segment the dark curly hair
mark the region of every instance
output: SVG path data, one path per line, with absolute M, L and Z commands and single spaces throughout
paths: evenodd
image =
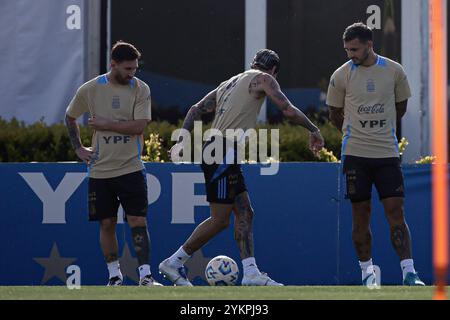
M 272 69 L 274 66 L 276 67 L 275 72 L 277 74 L 280 68 L 280 59 L 277 53 L 271 50 L 267 49 L 260 49 L 256 54 L 251 65 L 251 68 L 255 69 L 259 69 L 264 71 L 268 71 Z
M 346 42 L 351 41 L 355 39 L 359 39 L 361 42 L 365 43 L 368 41 L 373 41 L 373 32 L 368 26 L 361 22 L 359 22 L 351 25 L 347 27 L 343 35 L 343 40 Z
M 121 40 L 117 42 L 116 42 L 113 47 L 111 51 L 111 59 L 119 63 L 123 62 L 124 61 L 130 61 L 138 59 L 141 57 L 141 53 L 136 49 L 136 47 L 129 43 L 128 43 Z

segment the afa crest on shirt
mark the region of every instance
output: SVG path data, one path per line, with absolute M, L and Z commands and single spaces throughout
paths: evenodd
M 372 79 L 368 79 L 367 82 L 367 92 L 374 92 L 376 91 L 375 84 L 374 80 Z
M 112 108 L 115 109 L 119 109 L 120 107 L 120 96 L 113 96 L 112 101 Z

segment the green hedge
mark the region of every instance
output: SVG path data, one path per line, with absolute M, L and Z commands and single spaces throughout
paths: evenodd
M 65 125 L 59 124 L 48 126 L 41 122 L 30 125 L 25 124 L 16 120 L 6 121 L 0 118 L 0 162 L 45 162 L 78 161 L 70 143 Z M 303 128 L 286 124 L 264 125 L 257 128 L 280 129 L 280 160 L 286 162 L 299 161 L 326 161 L 315 158 L 308 148 L 308 132 Z M 150 133 L 157 133 L 161 141 L 161 160 L 168 162 L 167 150 L 175 143 L 170 139 L 172 131 L 181 126 L 181 122 L 178 127 L 165 122 L 151 122 L 145 130 L 145 139 L 149 139 Z M 339 158 L 341 143 L 341 135 L 330 123 L 326 123 L 320 127 L 326 143 L 326 148 L 331 151 Z M 89 128 L 80 125 L 80 131 L 83 144 L 89 146 L 93 131 Z

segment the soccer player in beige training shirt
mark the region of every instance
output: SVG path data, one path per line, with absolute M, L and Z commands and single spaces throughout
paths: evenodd
M 362 23 L 356 23 L 346 29 L 343 36 L 344 48 L 350 60 L 335 71 L 331 78 L 327 98 L 327 104 L 330 110 L 330 118 L 334 125 L 343 132 L 342 155 L 343 170 L 346 178 L 346 197 L 351 200 L 353 224 L 352 237 L 362 272 L 362 281 L 364 285 L 373 285 L 377 284 L 372 261 L 371 247 L 372 237 L 370 226 L 372 184 L 376 187 L 389 224 L 392 244 L 400 259 L 404 285 L 424 285 L 415 271 L 413 263 L 410 232 L 404 216 L 404 186 L 396 134 L 396 124 L 406 112 L 408 99 L 411 95 L 407 77 L 401 65 L 389 59 L 376 54 L 373 49 L 373 31 Z
M 133 242 L 139 263 L 140 285 L 148 286 L 159 285 L 152 277 L 150 267 L 150 242 L 146 219 L 148 207 L 146 178 L 145 169 L 140 157 L 143 145 L 143 132 L 151 118 L 151 110 L 150 89 L 144 82 L 134 76 L 138 67 L 138 60 L 142 54 L 132 45 L 124 42 L 117 42 L 111 50 L 111 69 L 109 73 L 96 77 L 81 86 L 68 107 L 66 113 L 66 123 L 71 141 L 78 157 L 88 164 L 89 176 L 88 191 L 89 221 L 100 221 L 100 243 L 109 271 L 109 286 L 121 285 L 123 280 L 119 265 L 116 229 L 118 207 L 122 205 L 132 234 Z M 89 126 L 95 129 L 92 141 L 92 147 L 85 147 L 81 144 L 79 129 L 75 120 L 85 113 L 89 113 Z
M 170 257 L 161 262 L 159 269 L 162 274 L 176 285 L 192 286 L 186 276 L 183 265 L 191 255 L 228 226 L 232 211 L 235 215 L 235 239 L 239 248 L 244 271 L 242 285 L 274 286 L 281 285 L 259 270 L 254 257 L 254 247 L 252 227 L 253 221 L 253 211 L 250 200 L 240 166 L 236 158 L 236 146 L 227 149 L 225 139 L 229 138 L 226 133 L 226 129 L 240 129 L 245 130 L 255 128 L 257 117 L 265 97 L 269 97 L 288 119 L 294 123 L 304 127 L 310 131 L 310 146 L 313 151 L 321 150 L 324 142 L 319 130 L 301 111 L 291 104 L 281 90 L 276 78 L 280 65 L 279 56 L 273 51 L 263 48 L 255 56 L 250 70 L 239 74 L 225 81 L 190 109 L 186 117 L 183 128 L 189 131 L 193 129 L 195 120 L 200 120 L 203 113 L 215 113 L 212 129 L 218 130 L 222 135 L 217 134 L 204 144 L 203 151 L 218 139 L 223 139 L 225 161 L 221 163 L 215 162 L 211 164 L 204 158 L 201 166 L 205 176 L 207 200 L 210 204 L 211 217 L 201 223 L 182 246 Z M 181 142 L 180 138 L 172 150 L 176 150 Z

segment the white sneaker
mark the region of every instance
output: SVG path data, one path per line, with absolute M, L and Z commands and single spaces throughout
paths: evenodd
M 370 289 L 380 289 L 380 288 L 377 282 L 376 274 L 374 272 L 369 274 L 362 280 L 362 284 Z
M 242 280 L 242 286 L 282 286 L 284 285 L 273 280 L 265 273 L 259 273 L 252 275 L 249 276 L 245 274 Z
M 174 285 L 179 286 L 188 286 L 192 287 L 193 286 L 191 282 L 187 278 L 184 266 L 179 267 L 179 268 L 171 266 L 169 263 L 169 259 L 167 259 L 160 263 L 159 268 L 159 273 L 163 275 L 165 278 L 174 283 Z
M 148 287 L 155 286 L 163 286 L 162 284 L 158 282 L 149 274 L 144 277 L 140 279 L 139 284 L 139 286 L 150 286 Z

